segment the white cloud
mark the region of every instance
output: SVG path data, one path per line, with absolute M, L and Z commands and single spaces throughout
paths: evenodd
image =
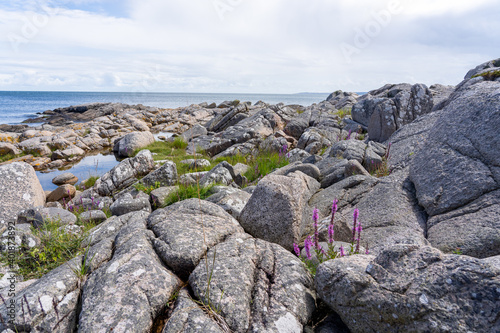
M 468 69 L 482 62 L 499 56 L 500 46 L 494 42 L 499 26 L 496 19 L 498 10 L 494 0 L 465 1 L 399 0 L 397 10 L 379 24 L 380 14 L 389 11 L 391 1 L 351 0 L 330 1 L 278 0 L 193 0 L 189 1 L 143 0 L 130 0 L 120 3 L 114 0 L 62 0 L 50 2 L 50 7 L 44 6 L 49 2 L 11 2 L 9 7 L 0 4 L 0 59 L 3 69 L 0 79 L 0 90 L 25 89 L 63 90 L 144 91 L 265 92 L 332 91 L 338 89 L 362 91 L 376 88 L 386 82 L 458 83 Z M 347 59 L 340 45 L 350 45 L 357 50 Z M 120 6 L 125 15 L 113 15 L 114 6 Z M 360 33 L 369 33 L 366 44 L 361 43 Z

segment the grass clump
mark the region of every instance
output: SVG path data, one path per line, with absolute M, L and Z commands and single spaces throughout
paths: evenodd
M 79 184 L 75 186 L 77 190 L 82 191 L 89 188 L 93 187 L 98 179 L 101 177 L 97 176 L 92 176 L 87 179 L 83 181 Z
M 186 142 L 182 136 L 177 136 L 172 143 L 172 146 L 177 149 L 186 149 L 188 145 L 188 143 Z
M 286 144 L 279 153 L 271 152 L 263 152 L 253 158 L 249 158 L 249 162 L 248 164 L 249 168 L 244 175 L 248 180 L 251 183 L 259 179 L 272 172 L 276 169 L 283 167 L 289 164 L 289 161 L 286 155 Z
M 187 144 L 180 136 L 173 141 L 171 142 L 164 142 L 158 141 L 151 144 L 144 148 L 139 149 L 134 152 L 134 157 L 140 150 L 147 149 L 153 154 L 154 161 L 169 160 L 175 163 L 177 167 L 177 173 L 180 175 L 191 172 L 190 165 L 179 163 L 183 160 L 192 159 L 193 155 L 188 154 L 186 151 Z M 209 156 L 202 152 L 196 154 L 196 158 L 201 159 L 203 158 L 211 160 Z M 212 162 L 210 166 L 203 168 L 199 168 L 195 171 L 208 171 L 216 164 Z
M 40 277 L 66 262 L 81 254 L 85 251 L 83 244 L 88 234 L 88 231 L 96 225 L 89 223 L 85 225 L 82 233 L 78 234 L 74 234 L 64 231 L 58 221 L 48 221 L 38 229 L 32 228 L 32 233 L 41 240 L 41 245 L 30 249 L 24 246 L 20 248 L 16 262 L 18 266 L 17 273 L 22 276 L 26 280 Z M 7 262 L 6 254 L 3 252 L 0 261 Z
M 195 184 L 191 185 L 187 185 L 179 184 L 179 189 L 171 194 L 165 199 L 164 206 L 168 206 L 173 204 L 177 202 L 192 198 L 198 198 L 201 200 L 208 198 L 212 194 L 211 192 L 212 188 L 217 184 L 211 184 L 204 187 L 200 187 Z
M 337 115 L 342 119 L 346 117 L 347 116 L 351 116 L 351 112 L 352 108 L 343 108 L 334 113 Z
M 149 195 L 150 195 L 152 191 L 161 187 L 161 183 L 157 181 L 157 182 L 154 183 L 154 185 L 148 187 L 141 183 L 138 183 L 134 185 L 134 187 L 137 191 L 141 191 Z

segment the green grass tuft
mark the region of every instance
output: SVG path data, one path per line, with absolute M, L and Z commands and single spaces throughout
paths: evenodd
M 19 267 L 17 273 L 22 276 L 26 280 L 40 277 L 66 262 L 83 253 L 85 249 L 82 245 L 88 234 L 88 231 L 96 225 L 91 223 L 85 224 L 83 233 L 79 235 L 75 235 L 59 230 L 60 224 L 56 221 L 48 221 L 39 229 L 32 228 L 32 233 L 42 241 L 40 247 L 30 248 L 21 248 L 16 259 L 16 263 Z M 2 253 L 0 261 L 5 263 L 7 260 L 6 253 Z
M 200 187 L 199 190 L 197 185 L 187 185 L 179 184 L 179 190 L 171 194 L 165 199 L 164 206 L 168 206 L 181 201 L 192 198 L 199 198 L 203 200 L 207 198 L 212 194 L 211 191 L 216 184 L 211 184 L 205 187 Z

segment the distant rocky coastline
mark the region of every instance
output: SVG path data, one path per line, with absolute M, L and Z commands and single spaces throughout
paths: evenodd
M 57 221 L 65 231 L 78 232 L 77 217 L 67 207 L 84 206 L 87 211 L 78 218 L 98 221 L 86 242 L 88 251 L 35 280 L 19 281 L 14 295 L 9 296 L 8 267 L 3 267 L 0 291 L 4 300 L 0 307 L 0 332 L 225 332 L 500 332 L 500 73 L 500 58 L 472 68 L 457 86 L 410 84 L 388 84 L 364 95 L 336 90 L 324 101 L 308 106 L 227 101 L 218 105 L 205 103 L 173 109 L 115 103 L 95 103 L 47 111 L 31 122 L 40 122 L 40 126 L 0 125 L 0 156 L 12 157 L 0 164 L 0 223 L 3 250 L 6 254 L 10 246 L 36 249 L 42 244 L 29 227 L 39 228 L 47 220 Z M 167 132 L 182 138 L 194 159 L 185 163 L 202 165 L 196 154 L 202 150 L 213 160 L 223 157 L 253 155 L 263 151 L 277 152 L 291 162 L 246 186 L 245 165 L 222 162 L 210 170 L 179 175 L 174 161 L 155 161 L 150 150 L 140 150 L 156 141 L 152 133 Z M 318 225 L 317 236 L 324 243 L 334 234 L 339 244 L 352 242 L 355 228 L 351 217 L 359 212 L 366 252 L 321 262 L 314 277 L 293 250 L 314 232 L 310 222 L 313 211 Z M 53 180 L 60 187 L 45 194 L 34 170 L 56 169 L 76 162 L 88 154 L 104 150 L 113 151 L 122 161 L 88 188 L 75 188 L 76 179 L 70 173 Z M 207 200 L 187 199 L 163 208 L 155 205 L 179 184 L 216 185 Z M 335 228 L 329 229 L 335 199 Z M 156 190 L 146 193 L 137 189 L 154 186 Z

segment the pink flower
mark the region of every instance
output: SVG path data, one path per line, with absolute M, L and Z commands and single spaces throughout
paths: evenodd
M 293 243 L 294 251 L 297 256 L 300 257 L 300 250 L 297 244 L 295 243 Z
M 315 248 L 319 250 L 319 237 L 318 226 L 319 214 L 319 210 L 316 208 L 314 208 L 313 212 L 314 230 L 314 244 Z
M 340 256 L 343 257 L 345 256 L 345 252 L 343 246 L 340 246 Z
M 353 217 L 354 220 L 352 232 L 352 242 L 354 243 L 356 239 L 356 232 L 357 220 L 359 215 L 359 211 L 356 207 L 354 210 Z
M 305 239 L 304 243 L 304 247 L 306 252 L 307 259 L 311 260 L 312 258 L 310 250 L 312 245 L 313 245 L 312 241 L 310 236 L 309 236 Z

